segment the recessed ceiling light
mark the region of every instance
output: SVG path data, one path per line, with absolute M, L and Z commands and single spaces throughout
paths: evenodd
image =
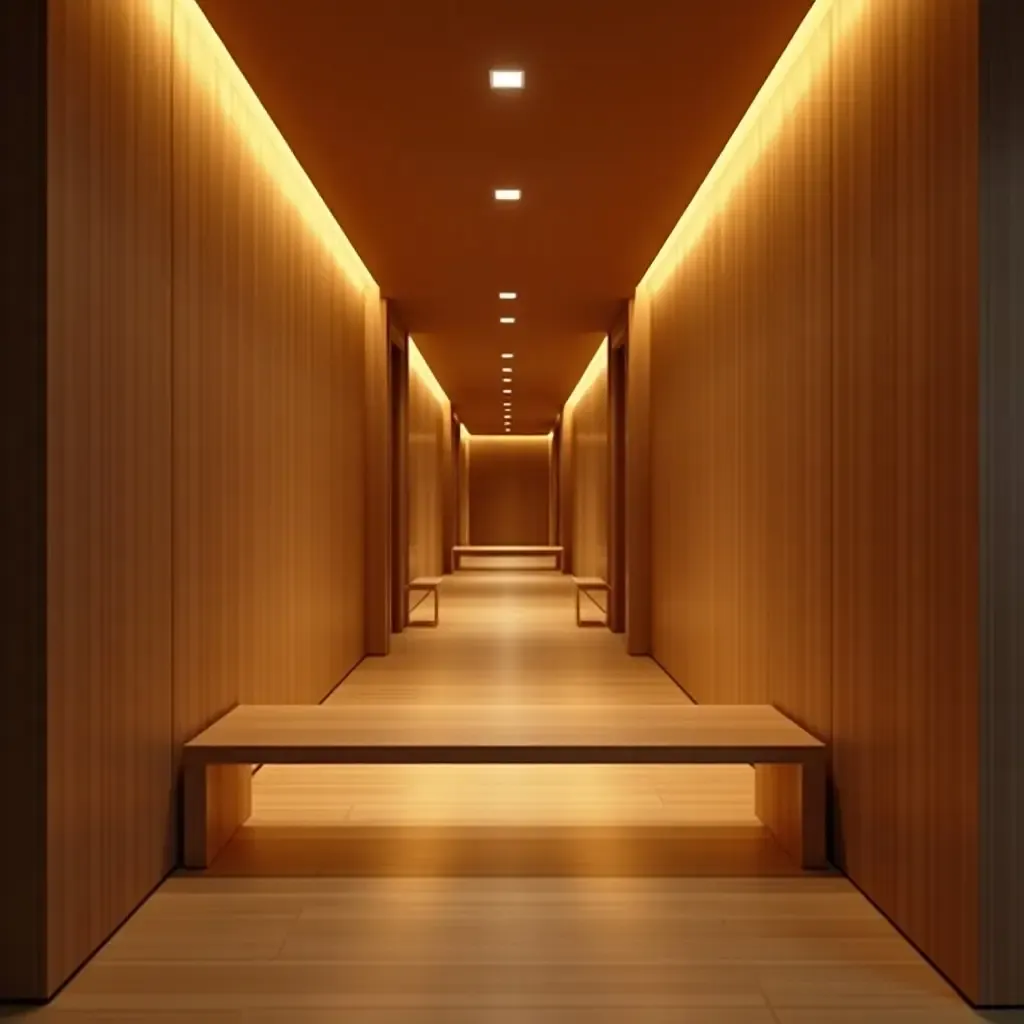
M 501 380 L 503 384 L 511 384 L 512 382 L 511 378 L 509 377 L 505 377 Z
M 503 394 L 509 395 L 512 394 L 512 390 L 508 388 L 504 389 L 503 390 Z
M 494 191 L 494 198 L 499 201 L 512 202 L 521 200 L 521 189 L 499 188 Z
M 492 89 L 522 89 L 524 86 L 524 71 L 520 69 L 490 69 L 490 84 Z
M 510 401 L 505 401 L 503 404 L 505 408 L 510 408 L 512 404 Z
M 516 322 L 515 317 L 505 316 L 500 318 L 500 324 L 513 324 Z
M 499 292 L 499 299 L 504 300 L 514 300 L 518 297 L 516 292 Z
M 514 354 L 512 353 L 503 353 L 502 355 L 502 359 L 512 359 L 514 358 Z
M 505 373 L 509 373 L 513 372 L 513 368 L 510 366 L 506 366 L 502 368 L 502 372 Z

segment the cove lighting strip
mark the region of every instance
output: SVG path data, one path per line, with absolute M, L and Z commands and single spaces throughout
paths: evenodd
M 696 243 L 719 209 L 727 203 L 731 191 L 748 172 L 784 124 L 792 110 L 807 94 L 832 56 L 834 44 L 861 15 L 869 0 L 816 0 L 800 25 L 661 249 L 640 281 L 638 288 L 657 290 Z
M 174 75 L 186 69 L 219 108 L 227 124 L 234 126 L 240 140 L 249 150 L 255 162 L 260 165 L 347 276 L 360 287 L 377 289 L 376 282 L 332 214 L 288 144 L 195 0 L 139 0 L 146 3 L 155 27 L 169 38 L 172 50 Z
M 408 363 L 410 372 L 415 372 L 441 404 L 450 406 L 450 401 L 445 391 L 441 386 L 427 362 L 416 345 L 412 337 L 408 335 L 407 339 L 408 353 Z
M 608 349 L 609 339 L 606 335 L 576 385 L 565 404 L 566 408 L 572 408 L 576 405 L 600 374 L 607 369 L 608 359 Z

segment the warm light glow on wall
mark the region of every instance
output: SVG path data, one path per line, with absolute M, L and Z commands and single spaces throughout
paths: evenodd
M 832 56 L 834 45 L 863 12 L 867 0 L 816 0 L 668 238 L 637 287 L 657 290 L 700 238 L 703 232 L 790 116 L 795 107 L 805 98 Z
M 601 373 L 607 370 L 609 338 L 605 336 L 590 362 L 564 405 L 571 410 L 580 400 L 595 380 L 599 377 Z
M 471 435 L 468 429 L 460 420 L 459 424 L 460 430 L 460 439 L 465 442 Z
M 187 68 L 195 80 L 218 105 L 227 123 L 233 125 L 254 159 L 263 169 L 350 279 L 362 288 L 376 288 L 376 283 L 276 126 L 195 0 L 139 0 L 146 3 L 157 29 L 172 36 L 176 67 Z
M 415 344 L 413 339 L 410 335 L 407 340 L 408 350 L 408 363 L 410 372 L 416 373 L 442 405 L 450 405 L 449 398 L 434 375 L 429 365 Z

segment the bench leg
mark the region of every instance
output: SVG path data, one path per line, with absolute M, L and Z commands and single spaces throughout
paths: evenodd
M 814 758 L 802 763 L 783 763 L 759 764 L 755 766 L 755 813 L 771 831 L 781 846 L 805 869 L 823 869 L 827 867 L 826 837 L 826 788 L 824 759 Z
M 184 775 L 184 867 L 191 869 L 206 869 L 251 813 L 252 767 L 247 764 L 185 765 Z

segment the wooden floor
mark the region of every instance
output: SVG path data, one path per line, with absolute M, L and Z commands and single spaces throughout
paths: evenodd
M 265 767 L 255 776 L 253 817 L 209 872 L 171 878 L 46 1009 L 0 1014 L 76 1024 L 120 1021 L 333 1024 L 576 1024 L 951 1024 L 973 1020 L 1024 1021 L 1024 1013 L 976 1015 L 843 877 L 801 874 L 773 845 L 753 815 L 753 772 L 747 766 L 432 766 Z M 688 699 L 653 663 L 626 657 L 619 637 L 575 627 L 572 583 L 556 574 L 479 571 L 444 581 L 440 629 L 404 633 L 390 658 L 366 661 L 332 696 L 331 704 L 674 704 Z

